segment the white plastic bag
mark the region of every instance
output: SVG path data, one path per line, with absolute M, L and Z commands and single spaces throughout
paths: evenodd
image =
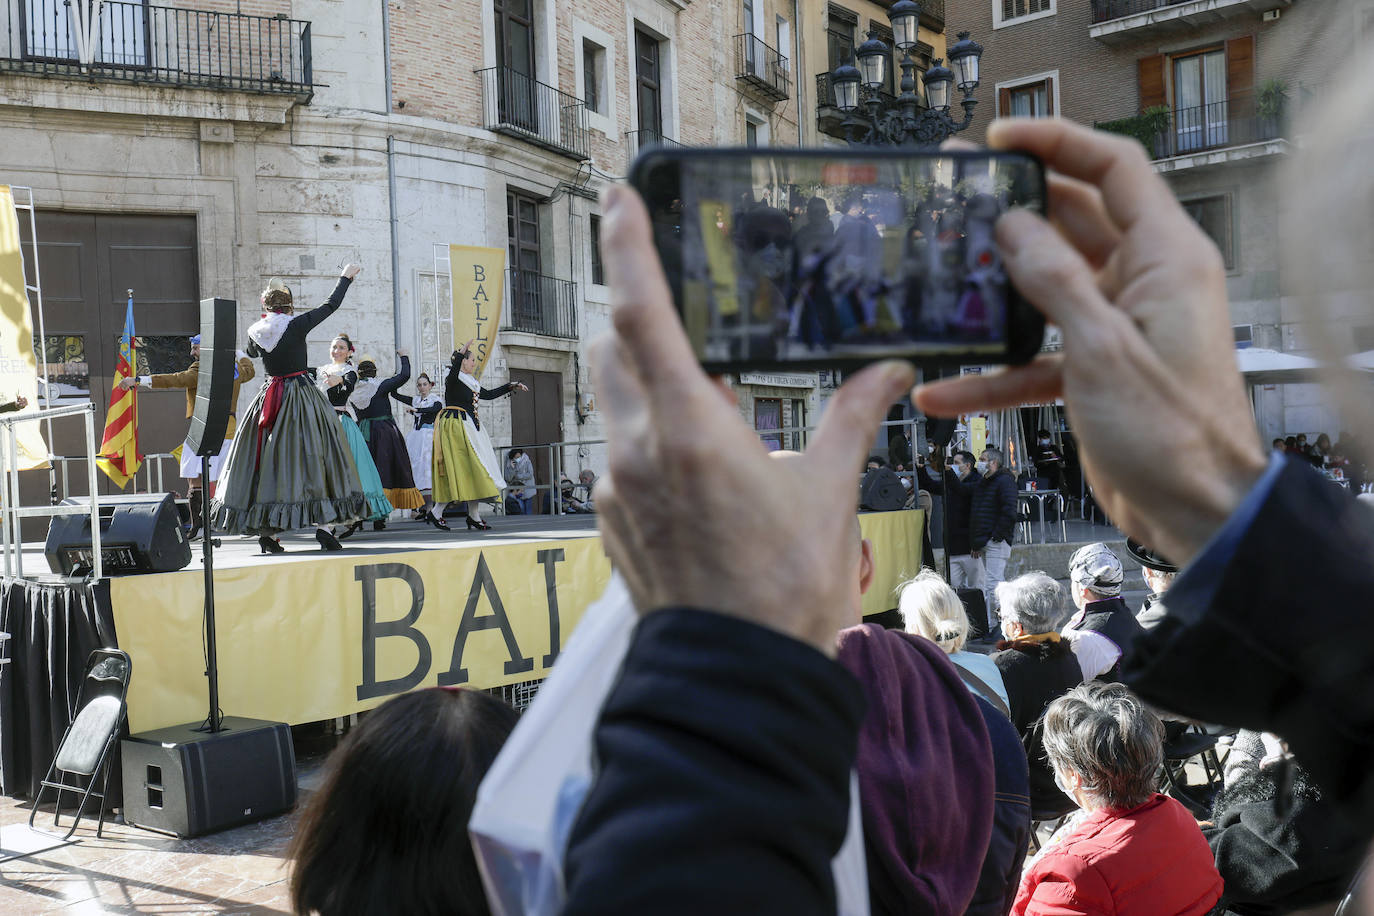
M 570 830 L 592 781 L 593 735 L 604 701 L 618 675 L 637 617 L 622 578 L 614 574 L 601 598 L 588 609 L 530 707 L 525 712 L 479 787 L 469 829 L 493 916 L 557 916 L 565 901 L 563 859 Z M 833 864 L 840 916 L 869 916 L 868 892 L 856 776 L 851 774 L 851 809 L 847 837 Z

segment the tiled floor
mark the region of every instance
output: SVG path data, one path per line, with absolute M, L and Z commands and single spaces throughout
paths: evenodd
M 83 820 L 76 834 L 79 842 L 0 864 L 0 914 L 62 913 L 81 914 L 253 914 L 290 913 L 286 851 L 293 836 L 296 812 L 203 837 L 179 839 L 120 824 L 106 824 L 103 838 L 96 838 L 95 820 Z M 319 778 L 325 748 L 317 741 L 305 746 L 298 740 L 298 769 L 299 801 L 304 801 Z M 16 844 L 5 840 L 28 821 L 29 803 L 0 797 L 0 846 Z M 51 831 L 51 809 L 39 813 L 36 826 Z

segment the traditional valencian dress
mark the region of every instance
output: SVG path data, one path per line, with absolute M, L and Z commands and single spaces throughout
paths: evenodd
M 282 531 L 348 523 L 366 515 L 362 484 L 338 420 L 308 374 L 306 334 L 338 309 L 352 281 L 342 277 L 324 305 L 296 316 L 270 311 L 249 328 L 248 355 L 262 358 L 269 377 L 243 418 L 223 459 L 218 492 L 212 503 L 215 526 L 231 534 L 250 534 L 271 537 Z
M 331 363 L 316 369 L 316 383 L 324 393 L 334 409 L 358 471 L 367 505 L 364 516 L 373 520 L 385 520 L 395 508 L 387 498 L 383 484 L 367 444 L 350 410 L 348 402 L 359 379 L 354 368 L 348 364 Z M 327 378 L 331 375 L 340 376 L 344 381 L 332 387 L 327 386 Z
M 410 378 L 409 357 L 400 356 L 400 372 L 389 379 L 359 378 L 349 398 L 383 487 L 386 498 L 396 509 L 414 509 L 424 506 L 424 500 L 415 485 L 406 444 L 391 414 L 389 395 Z
M 476 409 L 477 399 L 488 400 L 498 398 L 510 392 L 513 386 L 509 383 L 494 389 L 483 389 L 476 378 L 461 371 L 462 353 L 455 350 L 445 382 L 445 408 L 439 415 L 435 430 L 433 456 L 433 499 L 436 504 L 458 501 L 477 501 L 495 498 L 506 485 L 489 438 L 481 428 Z
M 432 460 L 435 423 L 444 406 L 443 399 L 433 393 L 424 397 L 406 395 L 393 391 L 391 397 L 402 403 L 409 405 L 414 411 L 413 429 L 406 430 L 405 444 L 410 460 L 413 479 L 418 490 L 425 491 L 432 488 Z

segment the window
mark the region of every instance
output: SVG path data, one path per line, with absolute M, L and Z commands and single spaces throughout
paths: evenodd
M 1182 201 L 1182 205 L 1191 217 L 1199 224 L 1220 250 L 1227 269 L 1234 269 L 1234 251 L 1230 202 L 1230 196 L 1224 194 Z
M 884 70 L 884 81 L 881 91 L 886 94 L 895 97 L 896 93 L 895 89 L 897 76 L 900 71 L 901 52 L 895 49 L 895 44 L 893 32 L 889 26 L 870 20 L 868 33 L 870 37 L 875 37 L 886 43 L 888 47 L 894 49 L 888 58 Z
M 791 449 L 795 451 L 802 451 L 804 447 L 806 419 L 806 399 L 790 399 L 791 410 L 786 425 L 795 429 L 789 436 L 791 440 Z
M 994 20 L 994 28 L 1036 18 L 1053 15 L 1055 11 L 1055 0 L 993 0 Z
M 582 45 L 583 84 L 584 88 L 584 103 L 589 111 L 599 114 L 607 114 L 607 94 L 605 90 L 605 48 L 585 38 Z
M 508 258 L 510 269 L 510 297 L 513 313 L 513 324 L 517 327 L 532 325 L 539 328 L 542 317 L 541 301 L 540 200 L 534 196 L 509 188 L 507 192 L 508 216 Z
M 757 124 L 751 120 L 746 120 L 745 131 L 745 145 L 748 147 L 758 147 L 758 137 Z
M 662 111 L 662 90 L 660 62 L 660 44 L 658 39 L 640 28 L 635 28 L 636 79 L 636 99 L 639 130 L 650 132 L 655 138 L 663 135 Z
M 1249 324 L 1233 326 L 1233 334 L 1236 349 L 1243 349 L 1250 348 L 1253 343 L 1253 326 Z
M 590 215 L 590 238 L 591 270 L 592 284 L 597 285 L 604 285 L 604 273 L 602 259 L 600 236 L 600 215 Z
M 764 116 L 751 111 L 746 111 L 745 120 L 745 145 L 751 147 L 768 146 L 770 142 L 769 127 L 768 122 Z
M 539 109 L 535 94 L 535 35 L 533 21 L 533 0 L 495 0 L 493 9 L 494 13 L 496 45 L 496 57 L 499 75 L 498 114 L 503 123 L 512 124 L 537 133 L 539 129 Z
M 828 9 L 827 44 L 828 61 L 830 73 L 853 59 L 855 45 L 854 37 L 858 21 L 857 15 L 843 8 L 831 4 Z
M 1053 116 L 1056 111 L 1056 92 L 1055 81 L 1059 71 L 1055 71 L 1051 74 L 1027 77 L 1008 84 L 997 84 L 998 114 L 1004 116 L 1043 117 Z
M 1172 58 L 1174 98 L 1174 113 L 1177 148 L 1180 153 L 1223 145 L 1227 142 L 1227 63 L 1224 48 L 1216 48 L 1207 51 Z
M 754 398 L 754 428 L 758 431 L 779 430 L 783 427 L 782 418 L 782 398 Z M 783 434 L 779 432 L 771 432 L 760 436 L 761 441 L 769 451 L 777 451 L 783 449 Z
M 1252 138 L 1252 130 L 1243 126 L 1250 123 L 1255 110 L 1254 87 L 1255 36 L 1248 35 L 1182 54 L 1149 56 L 1138 60 L 1139 111 L 1162 107 L 1170 108 L 1172 123 L 1161 139 L 1167 140 L 1167 156 L 1221 147 Z

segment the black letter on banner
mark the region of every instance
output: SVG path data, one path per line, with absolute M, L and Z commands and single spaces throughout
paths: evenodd
M 424 599 L 424 589 L 421 577 L 413 567 L 398 562 L 354 567 L 355 580 L 362 582 L 363 613 L 362 650 L 363 682 L 357 688 L 357 699 L 362 700 L 406 691 L 418 685 L 430 669 L 432 658 L 431 647 L 423 634 L 413 626 L 420 616 Z M 419 657 L 414 669 L 404 677 L 383 682 L 376 682 L 376 644 L 379 639 L 397 636 L 408 638 L 416 645 Z M 378 622 L 376 618 L 376 581 L 380 578 L 397 578 L 406 582 L 411 589 L 412 602 L 408 614 L 399 620 Z
M 564 561 L 564 549 L 538 550 L 537 560 L 544 566 L 550 638 L 550 653 L 543 658 L 542 664 L 546 667 L 553 665 L 561 651 L 561 643 L 559 610 L 556 589 L 556 577 L 555 564 Z
M 533 659 L 522 656 L 502 602 L 490 573 L 483 554 L 479 553 L 478 565 L 454 643 L 450 669 L 437 677 L 437 686 L 452 686 L 467 683 L 470 673 L 460 665 L 467 638 L 472 632 L 499 627 L 504 638 L 510 659 L 504 664 L 504 672 L 508 675 L 531 671 L 535 665 Z M 485 592 L 492 608 L 493 614 L 479 617 L 475 614 L 481 595 Z
M 478 264 L 474 264 L 474 282 L 479 283 L 479 284 L 485 281 L 485 270 L 484 265 Z

